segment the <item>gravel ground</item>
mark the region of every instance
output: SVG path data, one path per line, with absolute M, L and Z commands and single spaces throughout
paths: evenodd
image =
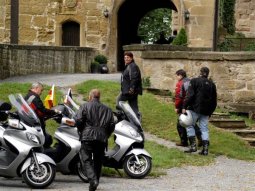
M 227 158 L 223 156 L 216 157 L 215 163 L 208 166 L 203 166 L 199 167 L 195 166 L 190 166 L 167 169 L 167 174 L 158 178 L 148 177 L 142 180 L 122 178 L 102 177 L 98 189 L 100 191 L 123 191 L 127 190 L 150 191 L 184 191 L 188 190 L 195 191 L 201 191 L 205 190 L 216 191 L 255 191 L 255 162 L 250 162 L 232 159 Z M 118 81 L 120 78 L 120 74 L 60 74 L 58 75 L 31 75 L 27 76 L 10 78 L 0 81 L 0 82 L 29 82 L 38 81 L 50 85 L 54 84 L 59 87 L 70 86 L 88 79 L 102 79 Z M 84 184 L 75 176 L 66 176 L 59 174 L 57 174 L 55 181 L 50 187 L 43 190 L 63 190 L 61 191 L 81 190 L 85 191 L 88 190 L 88 184 Z M 17 178 L 9 180 L 4 178 L 0 178 L 0 190 L 28 190 L 25 184 L 21 184 L 21 180 Z M 173 142 L 167 141 L 146 133 L 145 135 L 146 139 L 151 140 L 171 148 L 175 147 L 184 150 L 180 147 L 176 147 Z

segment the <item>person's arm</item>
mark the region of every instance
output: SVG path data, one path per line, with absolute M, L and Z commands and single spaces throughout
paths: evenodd
M 129 70 L 130 82 L 130 92 L 128 93 L 133 94 L 138 92 L 135 92 L 137 89 L 139 83 L 140 77 L 140 70 L 136 64 L 130 64 Z
M 86 109 L 84 105 L 81 105 L 79 109 L 76 113 L 74 117 L 75 123 L 75 124 L 77 127 L 79 132 L 83 130 L 86 119 Z
M 192 103 L 192 102 L 194 99 L 195 94 L 194 89 L 194 81 L 191 80 L 187 91 L 186 94 L 186 95 L 183 102 L 183 111 L 184 113 L 187 109 L 189 105 L 190 106 Z
M 37 109 L 38 110 L 45 116 L 51 116 L 56 114 L 57 113 L 53 110 L 52 110 L 45 108 L 41 99 L 37 97 L 37 98 L 33 100 L 35 101 L 33 101 Z

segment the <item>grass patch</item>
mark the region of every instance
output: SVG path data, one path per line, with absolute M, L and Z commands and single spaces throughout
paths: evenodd
M 232 158 L 255 161 L 255 149 L 251 147 L 245 142 L 243 141 L 234 134 L 222 130 L 210 125 L 210 139 L 209 156 L 206 157 L 194 154 L 186 154 L 176 149 L 169 149 L 150 141 L 146 140 L 145 145 L 146 150 L 152 155 L 153 159 L 152 161 L 153 167 L 151 174 L 153 176 L 158 176 L 164 174 L 163 168 L 180 167 L 180 166 L 189 165 L 197 166 L 209 164 L 213 162 L 215 157 L 219 155 L 224 155 Z M 153 95 L 149 93 L 144 93 L 143 96 L 139 96 L 139 107 L 142 114 L 143 121 L 142 122 L 144 130 L 167 140 L 178 141 L 179 139 L 176 128 L 177 116 L 174 110 L 174 105 L 157 101 Z M 94 88 L 100 89 L 101 93 L 101 101 L 110 107 L 115 111 L 115 101 L 120 91 L 120 87 L 119 83 L 108 81 L 103 81 L 92 80 L 79 84 L 72 89 L 78 93 L 82 94 L 85 100 L 87 99 L 89 91 Z M 8 101 L 8 95 L 12 93 L 20 93 L 25 96 L 27 92 L 31 85 L 32 84 L 8 83 L 2 83 L 0 86 L 0 100 L 4 101 Z M 57 125 L 53 120 L 47 120 L 47 131 L 53 134 Z M 102 173 L 113 176 L 118 176 L 114 169 L 104 168 Z M 51 87 L 45 85 L 45 90 L 42 95 L 42 101 L 46 96 Z M 61 94 L 56 87 L 57 98 L 58 102 L 61 102 Z M 123 170 L 120 171 L 124 177 Z

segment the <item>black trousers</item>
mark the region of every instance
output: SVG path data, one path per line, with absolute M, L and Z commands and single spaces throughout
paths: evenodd
M 102 165 L 106 143 L 101 142 L 97 141 L 82 141 L 80 152 L 80 157 L 82 161 L 82 166 L 84 171 L 87 176 L 87 177 L 90 182 L 96 180 L 98 180 L 99 181 L 101 174 Z
M 139 119 L 140 119 L 140 115 L 138 105 L 138 96 L 137 94 L 133 95 L 125 95 L 121 93 L 120 93 L 117 98 L 116 103 L 117 107 L 119 105 L 119 101 L 128 101 L 129 104 L 132 109 L 138 118 Z

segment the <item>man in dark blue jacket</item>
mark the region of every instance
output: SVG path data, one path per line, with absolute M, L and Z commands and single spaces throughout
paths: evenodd
M 186 110 L 190 110 L 192 116 L 193 122 L 192 126 L 187 127 L 187 133 L 190 143 L 190 148 L 187 152 L 191 153 L 192 152 L 196 152 L 197 150 L 195 138 L 195 133 L 194 126 L 196 121 L 198 121 L 201 132 L 203 148 L 199 154 L 204 155 L 208 155 L 209 137 L 208 122 L 209 118 L 212 114 L 216 108 L 217 104 L 217 97 L 216 86 L 212 81 L 208 79 L 209 71 L 208 67 L 202 67 L 200 70 L 200 76 L 191 80 L 189 86 L 186 97 L 185 96 L 182 113 L 186 113 Z
M 134 63 L 133 54 L 130 52 L 124 52 L 125 69 L 122 74 L 121 79 L 121 92 L 117 98 L 117 104 L 116 102 L 117 107 L 119 105 L 119 101 L 128 101 L 129 104 L 139 119 L 140 119 L 140 115 L 138 105 L 138 95 L 142 95 L 142 84 L 141 73 L 139 68 L 135 62 Z
M 100 102 L 100 91 L 97 89 L 92 89 L 89 94 L 89 102 L 85 103 L 86 104 L 81 105 L 74 118 L 80 135 L 80 139 L 82 143 L 81 147 L 80 154 L 82 161 L 82 165 L 90 183 L 89 191 L 95 191 L 99 183 L 100 176 L 101 174 L 102 162 L 104 155 L 105 148 L 107 147 L 108 139 L 114 129 L 114 121 L 113 114 L 112 110 L 105 105 Z

